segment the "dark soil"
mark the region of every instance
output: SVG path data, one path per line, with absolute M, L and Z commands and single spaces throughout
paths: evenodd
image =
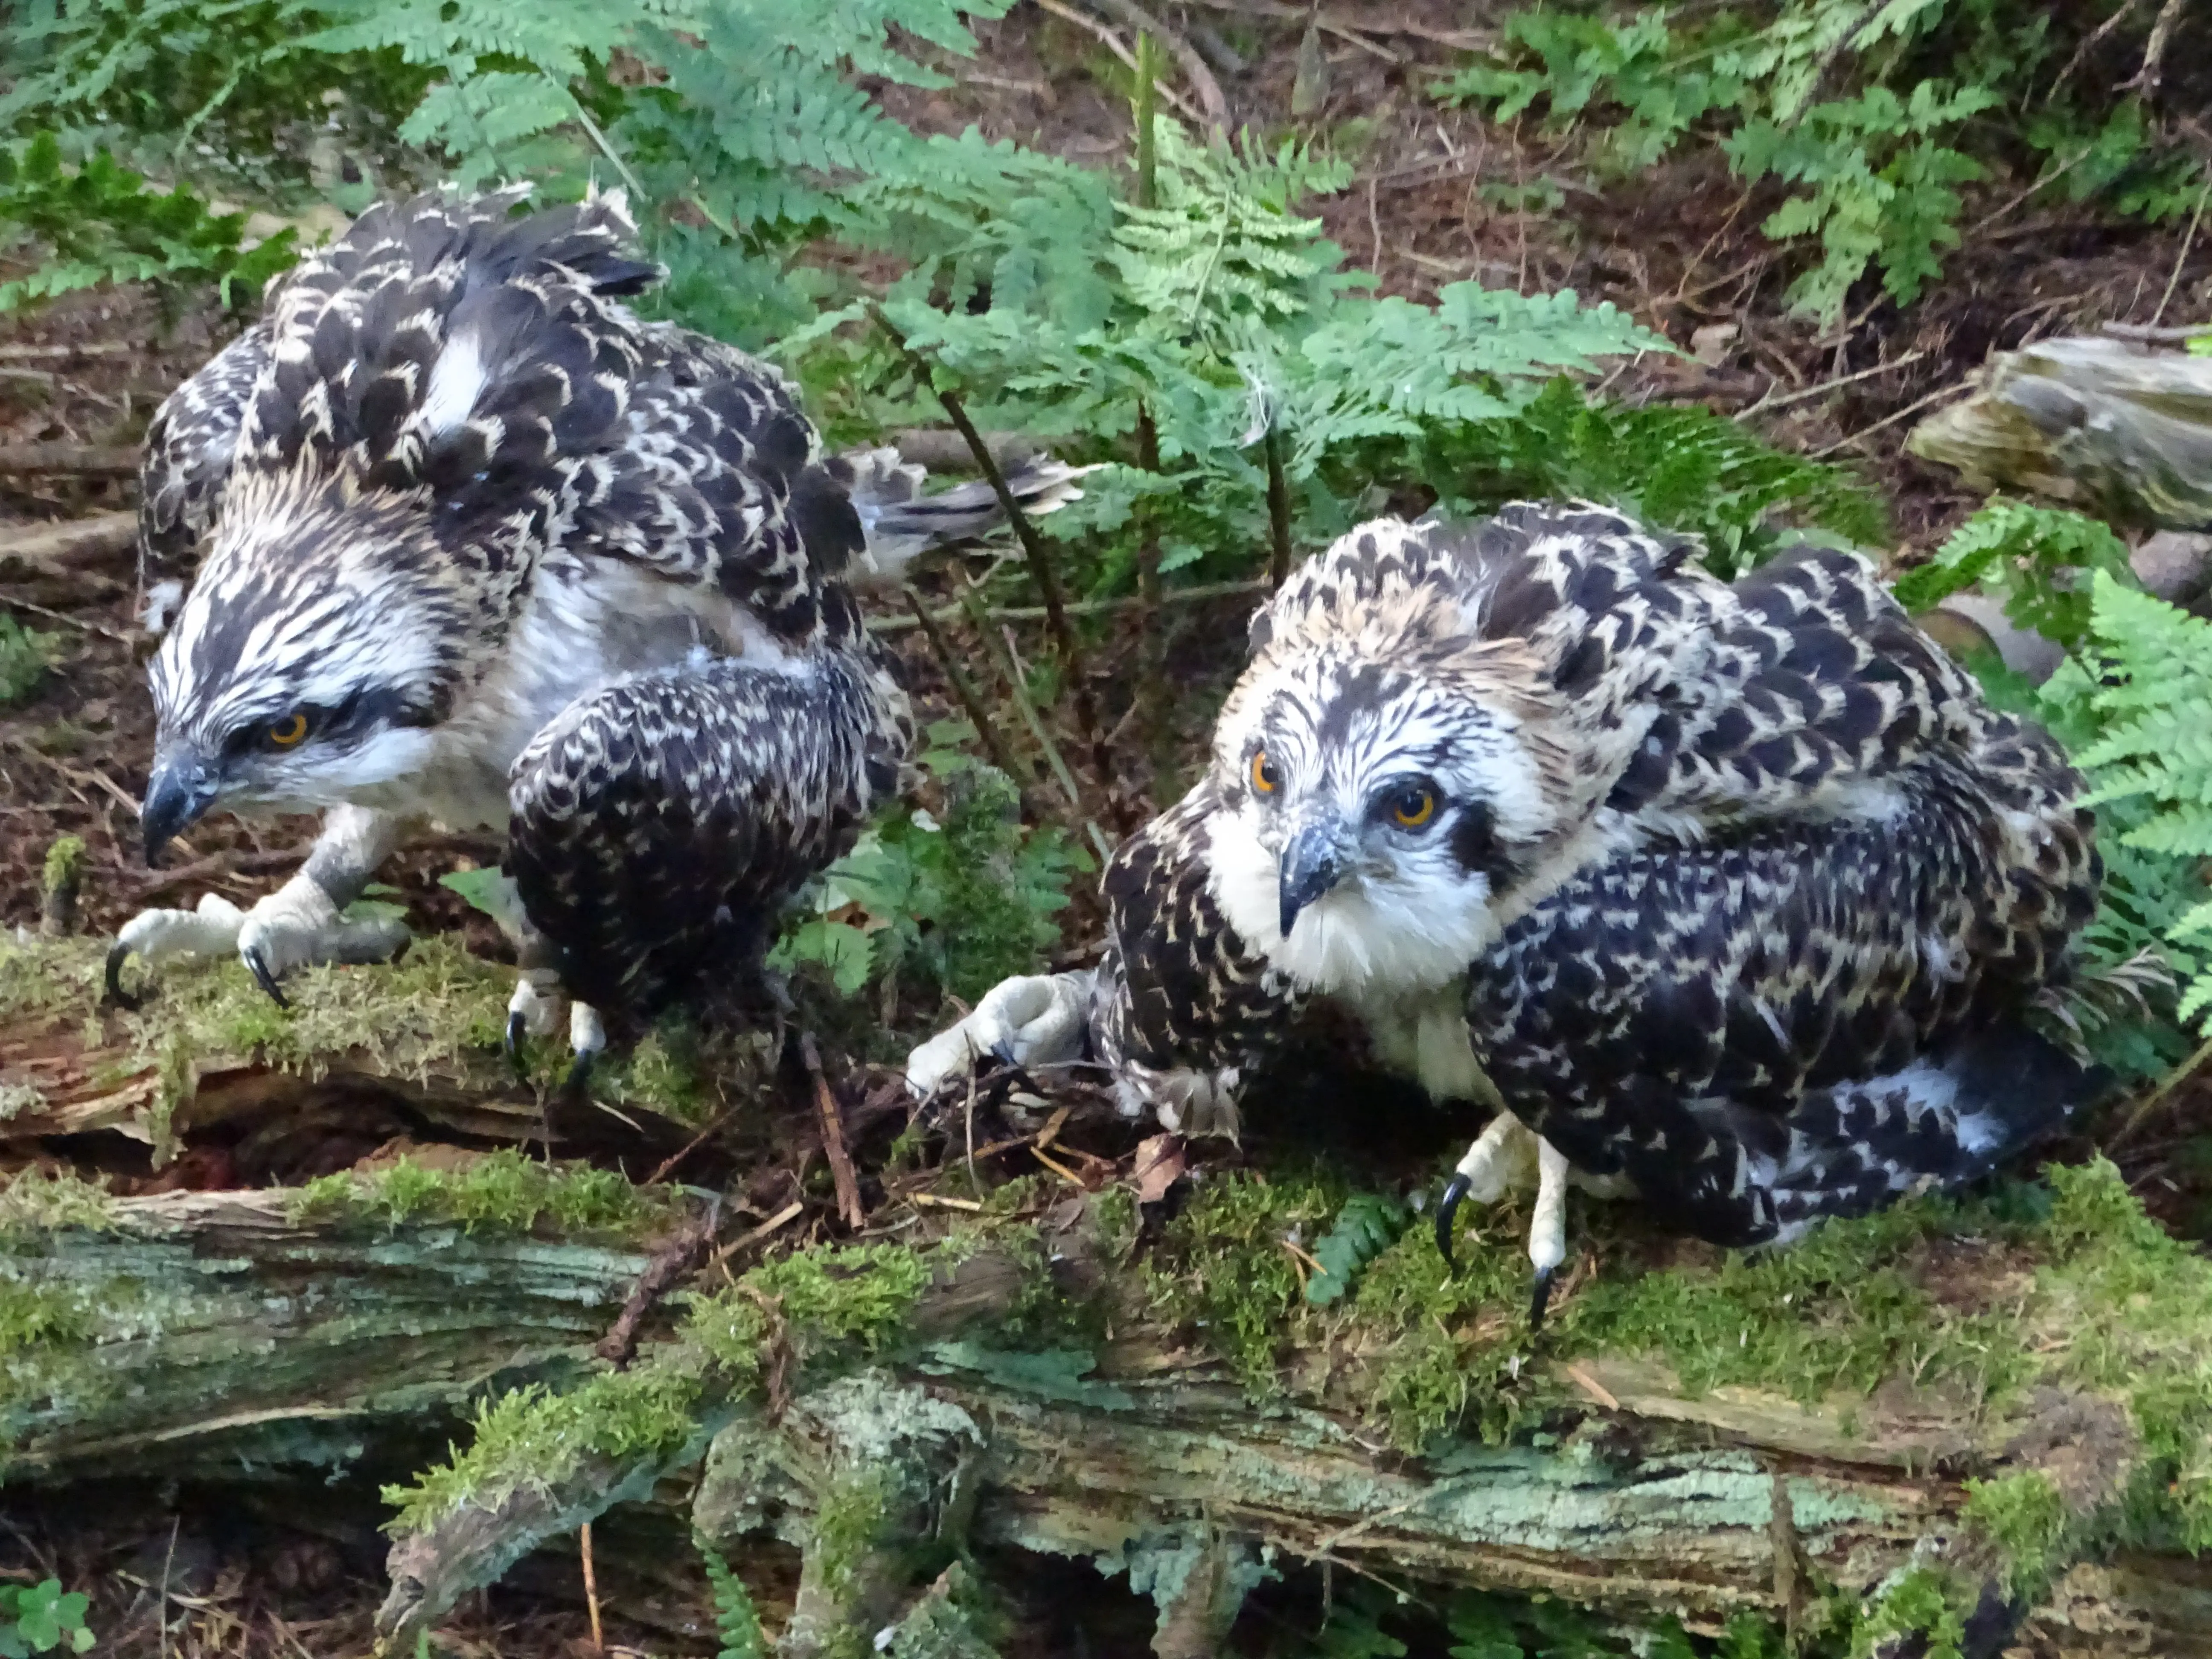
M 1922 300 L 1904 310 L 1870 289 L 1831 336 L 1785 312 L 1792 264 L 1757 228 L 1772 204 L 1743 191 L 1715 154 L 1693 150 L 1627 185 L 1585 179 L 1558 142 L 1532 129 L 1500 130 L 1431 102 L 1424 89 L 1455 63 L 1449 40 L 1465 8 L 1403 0 L 1358 43 L 1326 36 L 1327 100 L 1310 123 L 1358 144 L 1359 180 L 1322 209 L 1332 235 L 1390 292 L 1425 299 L 1452 281 L 1576 291 L 1613 301 L 1690 351 L 1699 330 L 1734 326 L 1720 349 L 1626 368 L 1609 387 L 1616 397 L 1702 403 L 1728 412 L 1894 364 L 1753 421 L 1774 441 L 1851 459 L 1892 504 L 1899 558 L 1925 552 L 1976 504 L 1951 478 L 1902 454 L 1912 413 L 1976 371 L 1990 351 L 2112 319 L 2146 320 L 2176 274 L 2179 232 L 2006 206 L 2014 186 L 1993 180 L 1967 210 L 1968 236 Z M 129 1488 L 10 1494 L 0 1511 L 0 1577 L 44 1576 L 102 1587 L 91 1616 L 103 1654 L 326 1656 L 366 1652 L 383 1583 L 377 1480 L 398 1469 L 356 1472 L 303 1501 L 295 1488 Z M 134 823 L 153 744 L 129 556 L 82 583 L 0 584 L 0 603 L 53 639 L 53 672 L 34 696 L 0 712 L 0 926 L 36 925 L 41 860 L 60 836 L 88 844 L 81 925 L 104 933 L 147 903 L 188 905 L 210 890 L 248 903 L 293 871 L 313 831 L 311 819 L 205 821 L 148 871 Z M 148 293 L 83 295 L 0 323 L 0 450 L 21 442 L 135 443 L 157 402 L 238 325 L 210 303 L 167 315 Z M 893 113 L 925 130 L 981 129 L 1093 164 L 1110 163 L 1129 143 L 1118 67 L 1098 37 L 1032 6 L 981 27 L 977 60 L 941 59 L 948 89 L 878 88 Z M 629 1505 L 594 1529 L 607 1651 L 711 1653 L 711 1607 L 676 1508 Z M 1027 1559 L 996 1580 L 1012 1597 L 1008 1656 L 1146 1652 L 1151 1608 L 1085 1567 Z M 574 1540 L 533 1557 L 445 1627 L 448 1650 L 472 1656 L 584 1654 L 592 1650 Z M 1232 598 L 1178 609 L 1168 660 L 1180 688 L 1171 748 L 1188 777 L 1241 651 L 1244 602 Z M 1193 8 L 1190 21 L 1218 27 L 1251 67 L 1220 76 L 1235 118 L 1271 131 L 1285 125 L 1301 24 Z M 1109 833 L 1132 827 L 1164 794 L 1131 727 L 1134 634 L 1125 623 L 1092 631 L 1114 772 Z M 1321 1134 L 1334 1153 L 1385 1166 L 1433 1158 L 1451 1133 L 1433 1115 L 1396 1113 L 1397 1142 L 1345 1134 L 1346 1122 L 1373 1122 L 1320 1084 L 1275 1116 L 1278 1135 Z M 448 836 L 413 847 L 386 872 L 419 930 L 465 928 L 472 948 L 497 957 L 504 944 L 435 878 L 461 861 L 497 858 L 489 836 Z M 2154 1127 L 2124 1152 L 2144 1195 L 2178 1228 L 2203 1230 L 2212 1162 L 2198 1141 Z M 128 482 L 0 473 L 0 546 L 19 528 L 134 504 Z M 1318 1623 L 1321 1583 L 1298 1579 L 1254 1601 L 1238 1639 L 1251 1652 Z M 2183 259 L 2166 319 L 2203 317 L 2212 287 L 2212 237 Z M 954 712 L 937 665 L 914 631 L 900 637 L 929 718 Z M 185 1152 L 173 1185 L 228 1179 L 228 1163 Z M 810 1148 L 753 1184 L 785 1192 L 805 1186 Z M 1128 1156 L 1130 1139 L 1103 1133 L 1080 1144 L 1101 1166 Z M 1098 918 L 1087 901 L 1071 914 L 1071 956 L 1083 957 Z M 1556 208 L 1514 207 L 1544 180 L 1558 185 Z M 1047 653 L 1041 629 L 1018 625 L 1024 655 Z M 897 1126 L 889 1109 L 873 1118 L 874 1152 Z M 842 1086 L 854 1102 L 875 1092 L 857 1075 Z M 1082 771 L 1082 746 L 1063 732 L 1063 750 Z M 902 1010 L 918 1030 L 936 1011 Z

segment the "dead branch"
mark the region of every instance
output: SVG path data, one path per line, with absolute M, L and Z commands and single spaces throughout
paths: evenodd
M 69 474 L 94 477 L 137 477 L 140 467 L 140 451 L 134 446 L 95 446 L 55 442 L 0 446 L 0 473 L 27 474 L 33 473 Z

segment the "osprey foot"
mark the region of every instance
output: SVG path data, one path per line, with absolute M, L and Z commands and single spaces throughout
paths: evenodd
M 1004 981 L 987 993 L 966 1018 L 911 1051 L 907 1067 L 907 1087 L 917 1098 L 926 1098 L 950 1080 L 966 1074 L 980 1057 L 989 1054 L 1008 1066 L 1023 1066 L 1066 1062 L 1080 1057 L 1087 1032 L 1092 990 L 1092 974 L 1085 971 L 1048 975 L 1019 976 Z
M 588 1098 L 588 1085 L 593 1062 L 608 1044 L 605 1027 L 596 1010 L 580 1001 L 571 1003 L 569 1026 L 573 1063 L 561 1087 L 563 1097 L 573 1103 L 584 1103 Z
M 1531 1329 L 1541 1328 L 1553 1276 L 1565 1253 L 1565 1199 L 1570 1167 L 1565 1156 L 1507 1113 L 1500 1113 L 1470 1148 L 1440 1197 L 1436 1221 L 1436 1242 L 1447 1265 L 1455 1265 L 1453 1249 L 1454 1223 L 1461 1203 L 1470 1198 L 1481 1204 L 1496 1203 L 1511 1187 L 1528 1185 L 1532 1176 L 1535 1190 L 1528 1238 L 1528 1254 L 1536 1273 L 1530 1307 Z
M 508 1017 L 505 1026 L 503 1048 L 509 1067 L 518 1081 L 528 1081 L 527 1066 L 520 1048 L 525 1036 L 544 1037 L 552 1032 L 557 1017 L 559 997 L 557 984 L 551 975 L 526 971 L 519 979 L 508 1005 Z
M 369 963 L 390 960 L 410 941 L 405 924 L 383 916 L 347 921 L 321 887 L 302 874 L 246 910 L 215 894 L 204 895 L 196 909 L 149 908 L 125 923 L 108 954 L 106 969 L 107 995 L 120 1006 L 137 1007 L 141 999 L 124 990 L 121 976 L 125 963 L 135 952 L 149 966 L 172 957 L 205 957 L 235 953 L 259 987 L 281 1006 L 289 1006 L 278 981 L 298 967 L 321 963 Z

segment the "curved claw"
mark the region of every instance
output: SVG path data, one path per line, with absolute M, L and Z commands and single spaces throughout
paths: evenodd
M 1542 1329 L 1554 1273 L 1552 1268 L 1539 1269 L 1535 1275 L 1530 1308 L 1530 1328 L 1532 1333 Z
M 522 1056 L 520 1045 L 526 1027 L 525 1016 L 520 1012 L 511 1012 L 506 1024 L 503 1042 L 504 1054 L 511 1071 L 519 1081 L 527 1081 L 527 1067 Z
M 121 981 L 121 971 L 132 950 L 131 946 L 119 941 L 112 946 L 106 957 L 105 982 L 106 1000 L 127 1011 L 137 1012 L 143 1005 L 143 998 L 124 991 Z
M 248 946 L 241 951 L 241 957 L 259 988 L 282 1009 L 289 1009 L 290 1005 L 270 971 L 261 951 L 257 946 Z
M 592 1057 L 589 1052 L 576 1054 L 573 1063 L 562 1085 L 561 1091 L 563 1097 L 572 1102 L 581 1103 L 588 1099 L 588 1083 L 592 1069 Z
M 1455 1173 L 1439 1199 L 1435 1224 L 1435 1237 L 1437 1249 L 1448 1267 L 1455 1268 L 1453 1240 L 1454 1224 L 1458 1208 L 1471 1189 L 1471 1182 L 1464 1174 Z
M 991 1056 L 1002 1066 L 1009 1069 L 1018 1069 L 1018 1061 L 1009 1039 L 1002 1039 L 992 1046 L 988 1051 Z

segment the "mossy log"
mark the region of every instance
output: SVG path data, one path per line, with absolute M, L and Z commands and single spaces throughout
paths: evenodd
M 78 1183 L 21 1177 L 0 1204 L 0 1472 L 8 1481 L 53 1481 L 106 1474 L 237 1474 L 349 1462 L 380 1436 L 449 1433 L 468 1401 L 535 1381 L 566 1382 L 578 1374 L 640 1277 L 666 1212 L 627 1203 L 583 1226 L 546 1226 L 562 1196 L 520 1168 L 522 1206 L 487 1224 L 434 1212 L 401 1223 L 366 1184 L 353 1200 L 326 1191 L 179 1193 L 116 1200 Z
M 1389 1578 L 1553 1595 L 1640 1623 L 1669 1613 L 1710 1630 L 1746 1608 L 1802 1620 L 1831 1592 L 1860 1601 L 1915 1565 L 2033 1584 L 2034 1652 L 2106 1656 L 2212 1651 L 2212 1576 L 2184 1547 L 2212 1489 L 2212 1272 L 2155 1229 L 2110 1170 L 2071 1172 L 2039 1222 L 1917 1206 L 1821 1235 L 1765 1267 L 1646 1252 L 1632 1224 L 1583 1218 L 1589 1258 L 1538 1340 L 1518 1320 L 1526 1267 L 1513 1215 L 1479 1224 L 1452 1278 L 1411 1226 L 1326 1308 L 1303 1295 L 1301 1254 L 1347 1202 L 1322 1178 L 1215 1176 L 1141 1248 L 1129 1192 L 1073 1193 L 1043 1172 L 984 1195 L 906 1206 L 890 1182 L 870 1220 L 908 1243 L 796 1250 L 667 1301 L 626 1367 L 592 1356 L 637 1285 L 704 1212 L 684 1193 L 498 1151 L 438 1170 L 405 1162 L 283 1189 L 118 1198 L 29 1173 L 0 1193 L 0 1447 L 7 1480 L 59 1482 L 120 1471 L 234 1478 L 425 1450 L 471 1402 L 501 1400 L 451 1468 L 430 1472 L 398 1520 L 384 1630 L 397 1647 L 532 1547 L 676 1476 L 693 1481 L 699 1529 L 724 1544 L 765 1528 L 799 1543 L 806 1560 L 786 1654 L 839 1654 L 878 1630 L 957 1620 L 957 1597 L 913 1546 L 972 1540 L 1098 1561 L 1159 1604 L 1159 1653 L 1208 1652 L 1252 1583 L 1304 1561 Z M 538 1108 L 495 1056 L 507 975 L 430 939 L 396 969 L 322 969 L 299 981 L 289 1014 L 265 1006 L 233 963 L 169 975 L 143 1012 L 99 1008 L 96 949 L 66 942 L 0 947 L 3 1136 L 173 1138 L 232 1098 L 276 1118 L 327 1112 L 368 1088 L 439 1107 L 449 1124 L 509 1124 Z M 684 1104 L 683 1067 L 635 1057 L 614 1079 L 635 1112 Z
M 1917 457 L 1959 470 L 1972 487 L 2028 491 L 2130 526 L 2186 530 L 2212 526 L 2212 359 L 2108 337 L 2074 337 L 2046 340 L 1991 356 L 1972 395 L 1926 418 L 1912 430 L 1906 448 Z

